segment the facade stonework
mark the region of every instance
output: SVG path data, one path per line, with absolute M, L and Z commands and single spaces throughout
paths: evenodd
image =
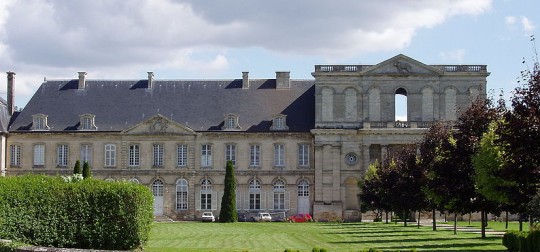
M 111 180 L 129 180 L 148 186 L 155 196 L 154 213 L 180 220 L 197 220 L 204 210 L 218 215 L 223 188 L 226 160 L 234 161 L 237 184 L 237 210 L 250 214 L 262 211 L 274 213 L 278 216 L 290 216 L 299 213 L 310 213 L 320 219 L 333 217 L 351 221 L 361 219 L 358 184 L 369 164 L 382 159 L 397 146 L 418 143 L 429 126 L 436 120 L 451 121 L 476 97 L 485 96 L 487 68 L 481 65 L 426 65 L 402 54 L 375 65 L 316 65 L 313 74 L 314 80 L 295 80 L 289 78 L 289 72 L 276 72 L 276 79 L 262 80 L 249 78 L 245 71 L 241 79 L 226 81 L 161 81 L 149 73 L 149 81 L 102 81 L 86 80 L 86 72 L 73 81 L 45 81 L 24 110 L 14 115 L 5 137 L 6 175 L 18 175 L 26 173 L 70 174 L 76 161 L 89 161 L 95 178 Z M 395 120 L 397 95 L 406 96 L 406 120 Z

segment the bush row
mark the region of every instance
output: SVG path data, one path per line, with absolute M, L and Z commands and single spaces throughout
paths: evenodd
M 535 252 L 540 251 L 540 230 L 535 230 L 530 232 L 518 231 L 510 231 L 506 232 L 504 236 L 502 241 L 504 246 L 511 252 Z
M 51 177 L 40 175 L 26 175 L 18 177 L 6 177 L 0 178 L 0 231 L 0 237 L 30 244 L 43 246 L 101 249 L 132 249 L 142 246 L 148 239 L 153 217 L 153 197 L 149 190 L 143 186 L 128 182 L 109 182 L 90 179 L 69 184 L 59 177 Z

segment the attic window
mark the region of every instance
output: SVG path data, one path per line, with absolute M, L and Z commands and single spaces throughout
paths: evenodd
M 280 114 L 273 116 L 273 121 L 272 125 L 270 129 L 273 130 L 287 130 L 290 128 L 287 126 L 286 119 L 286 115 Z
M 241 130 L 241 128 L 238 123 L 238 115 L 232 114 L 228 114 L 224 119 L 224 125 L 222 129 L 225 130 Z
M 33 118 L 32 130 L 49 130 L 50 128 L 47 123 L 47 115 L 43 114 L 37 114 L 32 116 Z
M 95 115 L 87 114 L 83 114 L 85 115 L 80 115 L 80 125 L 79 130 L 97 130 L 97 128 L 95 125 Z

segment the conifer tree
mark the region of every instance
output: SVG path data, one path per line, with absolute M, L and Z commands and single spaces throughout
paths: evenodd
M 221 209 L 219 217 L 220 222 L 238 222 L 238 216 L 236 208 L 236 183 L 234 171 L 234 167 L 231 160 L 227 161 L 225 178 L 224 183 L 225 188 L 221 204 Z
M 84 179 L 87 179 L 92 177 L 91 170 L 88 162 L 85 161 L 83 165 L 83 167 L 82 174 Z
M 78 159 L 75 164 L 73 174 L 82 174 L 81 165 L 80 167 L 80 162 Z

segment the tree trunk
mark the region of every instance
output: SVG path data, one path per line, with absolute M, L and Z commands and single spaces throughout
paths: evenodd
M 508 229 L 508 224 L 509 214 L 507 210 L 505 213 L 506 216 L 505 221 L 505 229 Z
M 407 210 L 404 210 L 404 226 L 406 227 L 407 226 L 407 222 L 408 212 Z
M 519 221 L 519 231 L 523 231 L 523 222 L 520 216 Z
M 388 211 L 385 211 L 386 224 L 388 224 Z
M 418 220 L 417 224 L 418 230 L 420 227 L 420 223 L 421 213 L 422 212 L 418 211 Z
M 486 238 L 485 232 L 486 226 L 485 224 L 486 220 L 486 216 L 484 211 L 482 209 L 481 214 L 481 238 L 484 239 Z
M 454 235 L 457 235 L 457 213 L 454 213 Z
M 433 231 L 436 231 L 437 230 L 436 223 L 436 211 L 434 208 L 432 211 L 432 219 Z
M 471 213 L 469 213 L 469 217 L 468 220 L 470 226 L 471 224 Z

